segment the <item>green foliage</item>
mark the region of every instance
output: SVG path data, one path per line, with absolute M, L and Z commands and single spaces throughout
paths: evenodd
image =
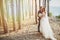
M 49 17 L 53 16 L 51 12 L 49 13 Z
M 55 16 L 58 18 L 60 18 L 60 15 L 57 15 L 59 16 Z

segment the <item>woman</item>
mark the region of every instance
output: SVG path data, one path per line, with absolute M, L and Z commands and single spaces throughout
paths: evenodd
M 40 31 L 43 35 L 45 38 L 50 38 L 52 40 L 56 40 L 54 37 L 54 35 L 51 27 L 50 26 L 47 14 L 45 11 L 45 8 L 42 8 L 43 11 L 40 17 L 41 17 L 40 24 Z

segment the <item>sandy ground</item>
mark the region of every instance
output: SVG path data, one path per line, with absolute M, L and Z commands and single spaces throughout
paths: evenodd
M 24 26 L 26 27 L 22 28 L 22 30 L 17 31 L 3 35 L 0 35 L 0 40 L 47 40 L 49 39 L 45 39 L 41 34 L 42 33 L 38 33 L 37 30 L 37 25 L 27 25 L 29 26 Z M 60 40 L 60 24 L 52 21 L 50 21 L 50 23 L 54 33 L 57 40 Z

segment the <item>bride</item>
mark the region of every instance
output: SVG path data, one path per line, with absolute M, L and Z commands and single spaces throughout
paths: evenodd
M 40 21 L 40 31 L 43 35 L 45 38 L 50 38 L 52 40 L 56 40 L 54 37 L 54 36 L 51 26 L 50 26 L 47 14 L 45 11 L 45 8 L 42 8 L 42 12 L 43 10 L 42 14 L 40 13 L 41 20 Z

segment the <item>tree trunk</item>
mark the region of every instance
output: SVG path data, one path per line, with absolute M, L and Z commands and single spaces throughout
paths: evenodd
M 3 8 L 3 0 L 0 0 L 0 6 L 1 12 L 2 22 L 4 30 L 4 33 L 7 33 L 8 32 L 7 28 L 7 24 L 5 18 L 4 17 L 4 13 L 5 15 Z
M 11 11 L 12 9 L 12 14 L 13 26 L 13 31 L 15 31 L 15 22 L 14 13 L 13 9 L 14 11 L 14 5 L 13 7 L 14 3 L 13 5 L 13 0 L 11 0 L 11 4 L 12 8 Z
M 37 0 L 35 0 L 35 19 L 37 25 Z

